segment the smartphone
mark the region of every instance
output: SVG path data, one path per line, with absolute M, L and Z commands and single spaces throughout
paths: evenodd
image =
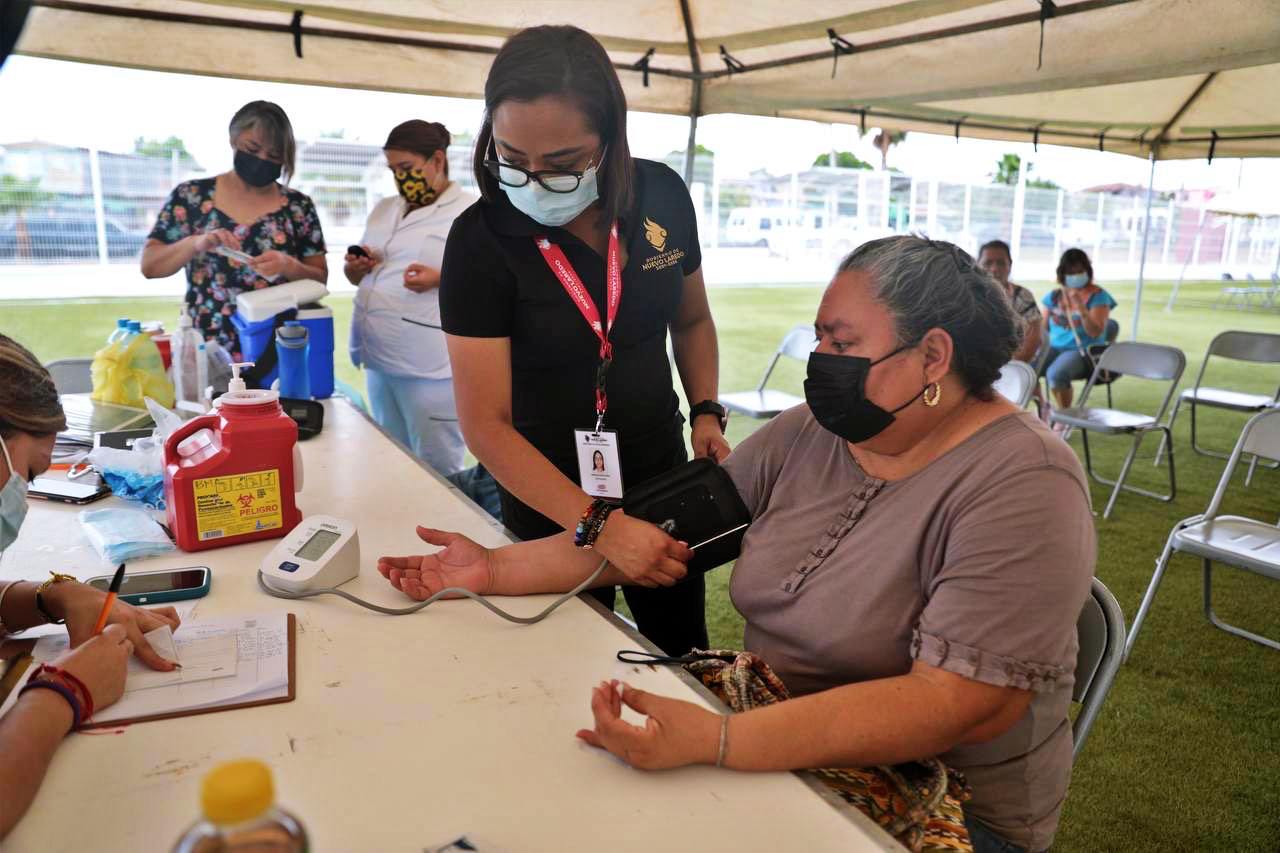
M 220 245 L 214 249 L 214 252 L 247 265 L 251 265 L 255 258 L 247 253 L 224 246 Z
M 367 251 L 360 245 L 353 244 L 347 247 L 347 254 L 357 257 L 369 258 L 370 257 Z
M 127 573 L 124 578 L 118 595 L 121 600 L 134 605 L 164 603 L 202 597 L 209 592 L 211 584 L 211 573 L 208 567 L 199 566 L 167 570 Z M 112 575 L 105 575 L 89 579 L 88 584 L 105 592 L 109 590 Z
M 92 484 L 47 478 L 37 478 L 29 485 L 29 496 L 33 498 L 82 505 L 94 502 L 111 495 L 111 489 L 103 483 Z

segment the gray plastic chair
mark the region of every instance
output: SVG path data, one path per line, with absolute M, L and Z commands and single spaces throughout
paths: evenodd
M 1016 360 L 1012 360 L 1001 369 L 999 376 L 993 385 L 993 389 L 1020 408 L 1025 408 L 1029 402 L 1036 387 L 1037 379 L 1035 368 L 1024 362 Z
M 1114 487 L 1102 515 L 1104 519 L 1109 518 L 1120 492 L 1125 490 L 1167 502 L 1173 501 L 1176 493 L 1173 446 L 1169 441 L 1169 493 L 1162 494 L 1124 484 L 1143 439 L 1148 432 L 1159 431 L 1169 437 L 1169 426 L 1162 422 L 1185 367 L 1185 355 L 1175 347 L 1139 342 L 1119 342 L 1110 346 L 1102 353 L 1076 407 L 1052 411 L 1050 423 L 1061 423 L 1080 429 L 1087 473 L 1096 481 Z M 1112 408 L 1094 408 L 1087 406 L 1089 395 L 1104 374 L 1129 376 L 1168 383 L 1168 390 L 1154 415 L 1128 412 Z M 1089 432 L 1133 436 L 1133 443 L 1122 465 L 1119 476 L 1113 481 L 1098 475 L 1093 469 L 1088 438 Z
M 796 325 L 785 335 L 774 354 L 756 390 L 724 393 L 719 396 L 719 402 L 728 410 L 741 413 L 754 418 L 768 419 L 803 402 L 802 398 L 765 387 L 780 358 L 784 356 L 806 362 L 816 345 L 814 330 L 811 325 Z
M 1199 447 L 1197 440 L 1197 408 L 1203 406 L 1247 413 L 1256 413 L 1280 405 L 1280 385 L 1274 395 L 1252 394 L 1214 387 L 1203 387 L 1201 383 L 1211 357 L 1266 364 L 1280 364 L 1280 334 L 1239 331 L 1226 331 L 1217 335 L 1210 344 L 1193 388 L 1185 389 L 1179 397 L 1170 416 L 1169 423 L 1171 429 L 1184 401 L 1189 404 L 1192 449 L 1199 454 L 1224 459 L 1229 458 L 1230 453 Z M 1250 484 L 1257 462 L 1256 456 L 1251 462 L 1245 484 Z M 1154 461 L 1158 466 L 1165 448 L 1164 438 Z
M 1091 595 L 1086 601 L 1077 624 L 1078 642 L 1079 646 L 1072 700 L 1082 705 L 1073 726 L 1073 757 L 1078 756 L 1109 692 L 1124 658 L 1125 630 L 1123 614 L 1117 601 L 1102 581 L 1095 577 L 1092 581 Z
M 1206 618 L 1215 627 L 1280 651 L 1280 642 L 1222 622 L 1216 616 L 1212 607 L 1212 562 L 1220 562 L 1280 581 L 1280 527 L 1250 518 L 1238 516 L 1219 516 L 1220 507 L 1236 467 L 1246 454 L 1280 461 L 1280 410 L 1270 410 L 1254 416 L 1246 425 L 1231 455 L 1206 512 L 1180 521 L 1171 532 L 1138 611 L 1126 645 L 1125 658 L 1131 653 L 1140 627 L 1150 608 L 1172 555 L 1177 552 L 1200 556 L 1203 567 L 1203 605 Z
M 44 365 L 50 373 L 59 394 L 92 393 L 91 358 L 72 358 L 52 361 Z

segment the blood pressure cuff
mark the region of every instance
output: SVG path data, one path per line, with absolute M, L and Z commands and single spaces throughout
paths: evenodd
M 660 525 L 671 521 L 671 536 L 694 547 L 694 556 L 688 565 L 689 573 L 704 573 L 738 557 L 751 516 L 728 473 L 711 459 L 699 457 L 628 490 L 623 497 L 623 509 L 626 514 Z

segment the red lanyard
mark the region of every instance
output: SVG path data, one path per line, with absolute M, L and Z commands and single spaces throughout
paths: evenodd
M 601 427 L 607 407 L 607 396 L 605 390 L 605 378 L 612 359 L 612 345 L 608 339 L 617 315 L 621 297 L 622 285 L 617 224 L 611 225 L 606 262 L 607 325 L 602 324 L 599 310 L 587 291 L 582 281 L 559 246 L 553 243 L 545 235 L 534 239 L 545 260 L 600 341 L 600 364 L 597 370 L 595 395 L 598 431 Z

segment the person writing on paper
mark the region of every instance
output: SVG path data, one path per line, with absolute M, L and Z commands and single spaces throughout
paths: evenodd
M 477 199 L 449 179 L 447 151 L 451 138 L 444 124 L 411 119 L 394 127 L 388 136 L 383 151 L 398 194 L 380 200 L 371 212 L 360 246 L 363 254 L 346 254 L 344 268 L 346 279 L 358 286 L 351 328 L 350 353 L 353 364 L 364 368 L 373 417 L 381 426 L 419 458 L 446 477 L 464 470 L 466 448 L 458 422 L 449 356 L 441 326 L 439 298 L 440 269 L 448 233 L 456 217 Z
M 749 436 L 724 463 L 753 519 L 729 578 L 733 602 L 745 619 L 745 646 L 773 668 L 795 699 L 727 718 L 690 703 L 603 683 L 591 696 L 594 725 L 578 736 L 641 768 L 663 768 L 718 761 L 737 770 L 860 767 L 936 756 L 965 773 L 974 793 L 964 810 L 976 851 L 1048 850 L 1071 778 L 1072 740 L 1068 716 L 1077 651 L 1076 624 L 1094 573 L 1096 538 L 1084 473 L 1074 453 L 1031 413 L 1018 410 L 991 387 L 1019 340 L 1010 301 L 966 253 L 949 244 L 900 235 L 868 242 L 845 259 L 823 296 L 816 318 L 817 347 L 809 360 L 804 404 L 786 411 Z M 410 598 L 421 599 L 450 586 L 499 595 L 562 592 L 590 577 L 601 555 L 573 547 L 568 534 L 489 550 L 456 533 L 419 528 L 420 538 L 444 549 L 426 556 L 382 558 L 378 570 Z M 634 727 L 620 716 L 623 702 L 650 719 Z M 609 568 L 601 583 L 627 583 L 625 573 Z
M 309 279 L 325 282 L 328 275 L 323 234 L 315 206 L 308 196 L 286 185 L 294 173 L 296 144 L 289 118 L 277 104 L 254 100 L 237 111 L 229 124 L 230 144 L 235 156 L 233 169 L 214 177 L 191 180 L 176 186 L 159 214 L 141 254 L 141 271 L 146 278 L 163 278 L 185 268 L 188 285 L 185 304 L 197 330 L 220 343 L 238 362 L 242 357 L 238 335 L 231 321 L 236 294 L 286 281 Z M 253 257 L 251 264 L 216 252 L 220 247 Z
M 458 216 L 448 239 L 442 270 L 440 305 L 453 371 L 460 423 L 469 447 L 501 485 L 503 523 L 523 540 L 574 529 L 598 507 L 595 499 L 620 499 L 623 489 L 662 474 L 686 461 L 683 422 L 666 349 L 667 332 L 690 409 L 693 454 L 722 460 L 730 454 L 718 394 L 718 355 L 715 325 L 708 305 L 693 203 L 681 178 L 664 164 L 633 158 L 627 145 L 625 96 L 608 54 L 589 33 L 572 26 L 539 26 L 508 38 L 494 60 L 485 85 L 485 116 L 476 142 L 474 168 L 483 199 Z M 685 549 L 656 526 L 614 511 L 599 531 L 594 546 L 639 585 L 624 590 L 641 633 L 670 653 L 707 643 L 702 578 L 668 589 L 662 582 L 681 572 Z M 595 484 L 587 446 L 604 451 L 610 482 Z M 613 607 L 614 590 L 596 591 L 604 605 Z
M 165 624 L 177 629 L 180 621 L 172 608 L 142 610 L 118 601 L 113 605 L 108 626 L 100 636 L 91 636 L 105 600 L 105 593 L 60 574 L 42 583 L 10 580 L 20 568 L 0 559 L 0 605 L 0 639 L 38 625 L 65 622 L 72 649 L 51 664 L 55 669 L 35 675 L 0 722 L 0 839 L 7 835 L 32 802 L 58 744 L 90 707 L 107 708 L 124 693 L 127 659 L 131 653 L 156 670 L 172 670 L 174 665 L 156 655 L 142 634 Z M 29 351 L 13 340 L 0 334 L 0 558 L 17 537 L 26 514 L 26 493 L 29 482 L 49 468 L 56 433 L 67 425 L 52 378 Z

